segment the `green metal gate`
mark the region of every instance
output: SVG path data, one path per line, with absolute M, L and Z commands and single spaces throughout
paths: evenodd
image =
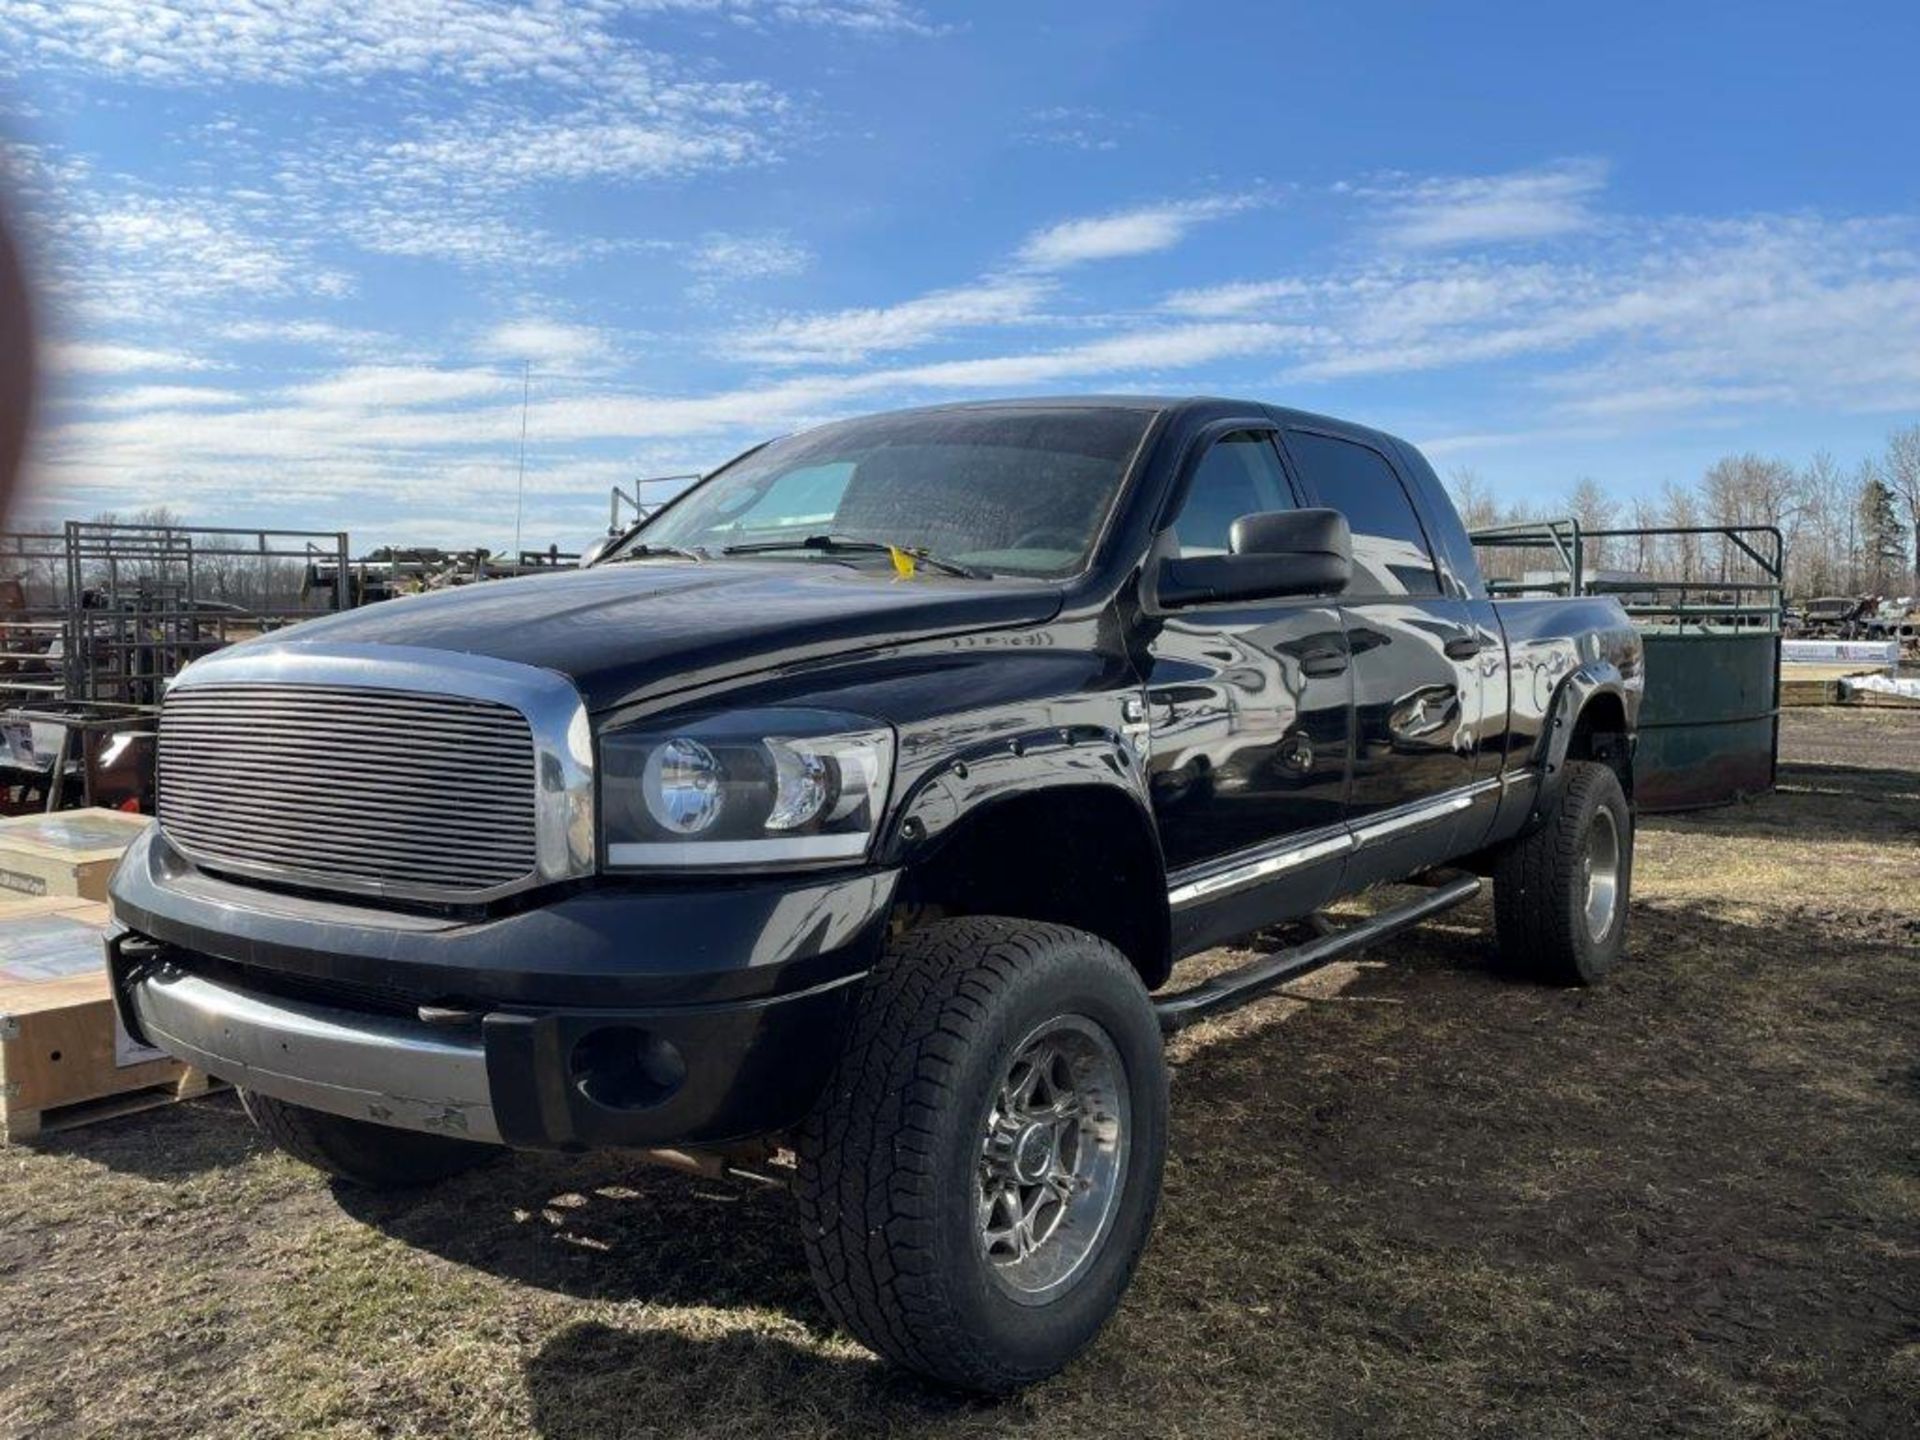
M 1475 545 L 1551 552 L 1565 576 L 1556 580 L 1489 581 L 1494 593 L 1610 594 L 1619 599 L 1644 640 L 1646 677 L 1634 769 L 1636 806 L 1648 812 L 1678 811 L 1723 804 L 1773 789 L 1777 770 L 1780 646 L 1783 603 L 1783 540 L 1777 528 L 1760 526 L 1585 530 L 1572 519 L 1490 529 L 1473 535 Z M 1585 562 L 1590 544 L 1631 541 L 1644 553 L 1650 543 L 1687 538 L 1716 578 L 1668 580 L 1648 576 L 1597 573 Z

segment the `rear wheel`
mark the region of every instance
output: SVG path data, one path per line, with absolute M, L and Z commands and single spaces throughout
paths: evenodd
M 369 1189 L 394 1189 L 428 1185 L 464 1171 L 499 1153 L 498 1147 L 444 1136 L 409 1131 L 330 1114 L 243 1089 L 241 1103 L 257 1128 L 284 1152 L 338 1179 Z
M 1557 985 L 1591 985 L 1603 978 L 1624 952 L 1633 854 L 1633 817 L 1617 775 L 1609 766 L 1593 762 L 1568 762 L 1566 778 L 1552 809 L 1539 828 L 1509 845 L 1495 864 L 1495 911 L 1498 942 L 1504 964 L 1514 970 Z
M 1052 1375 L 1093 1339 L 1120 1301 L 1151 1230 L 1165 1148 L 1166 1084 L 1157 1019 L 1132 965 L 1104 940 L 1065 927 L 986 916 L 937 922 L 902 936 L 868 983 L 839 1069 L 799 1137 L 798 1194 L 808 1259 L 834 1319 L 882 1356 L 931 1378 L 970 1390 L 1001 1393 Z

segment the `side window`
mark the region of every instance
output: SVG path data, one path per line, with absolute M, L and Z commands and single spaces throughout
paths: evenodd
M 1269 436 L 1262 432 L 1233 432 L 1214 442 L 1201 458 L 1173 526 L 1181 556 L 1214 555 L 1228 553 L 1231 522 L 1246 514 L 1295 508 L 1285 476 Z
M 1344 512 L 1351 528 L 1355 571 L 1350 594 L 1439 594 L 1440 588 L 1431 553 L 1413 505 L 1397 475 L 1383 457 L 1364 445 L 1325 435 L 1289 430 L 1285 442 L 1308 488 L 1319 503 Z

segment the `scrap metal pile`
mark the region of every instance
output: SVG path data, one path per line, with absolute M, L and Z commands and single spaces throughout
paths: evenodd
M 1920 597 L 1907 596 L 1887 598 L 1865 595 L 1816 597 L 1789 607 L 1786 616 L 1786 633 L 1793 638 L 1882 641 L 1897 640 L 1904 655 L 1920 660 Z
M 159 705 L 168 683 L 189 662 L 228 644 L 340 609 L 454 586 L 573 567 L 579 557 L 557 550 L 523 551 L 513 560 L 480 549 L 464 551 L 385 547 L 353 560 L 346 532 L 274 531 L 107 521 L 69 521 L 59 531 L 0 532 L 0 814 L 92 804 L 150 812 L 153 798 L 153 740 Z

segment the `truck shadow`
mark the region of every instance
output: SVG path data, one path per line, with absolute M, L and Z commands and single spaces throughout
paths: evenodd
M 1594 1305 L 1667 1312 L 1696 1333 L 1699 1364 L 1735 1376 L 1757 1359 L 1770 1314 L 1811 1354 L 1837 1354 L 1821 1380 L 1836 1385 L 1891 1333 L 1891 1309 L 1847 1317 L 1823 1235 L 1854 1217 L 1886 1159 L 1879 1139 L 1808 1124 L 1806 1054 L 1848 1062 L 1854 1090 L 1910 1107 L 1918 1097 L 1909 1053 L 1890 1069 L 1879 1021 L 1902 920 L 1873 915 L 1856 925 L 1788 903 L 1762 921 L 1714 900 L 1666 899 L 1636 906 L 1634 954 L 1607 988 L 1577 992 L 1507 981 L 1493 969 L 1482 901 L 1381 950 L 1389 964 L 1323 1005 L 1248 1009 L 1248 1023 L 1192 1046 L 1176 1063 L 1174 1143 L 1158 1235 L 1112 1330 L 1061 1379 L 1004 1405 L 968 1400 L 896 1373 L 837 1333 L 812 1292 L 787 1195 L 603 1158 L 520 1155 L 414 1197 L 337 1193 L 347 1212 L 412 1247 L 583 1302 L 521 1362 L 533 1427 L 550 1440 L 607 1440 L 628 1433 L 1024 1432 L 1115 1394 L 1188 1394 L 1193 1294 L 1232 1298 L 1211 1310 L 1219 1354 L 1262 1359 L 1295 1378 L 1341 1373 L 1308 1328 L 1279 1337 L 1260 1316 L 1307 1303 L 1368 1334 L 1403 1324 L 1364 1352 L 1388 1371 L 1435 1346 L 1454 1355 L 1489 1404 L 1511 1389 L 1516 1326 L 1534 1363 L 1578 1374 L 1593 1343 L 1607 1351 L 1594 1403 L 1626 1413 L 1659 1386 L 1663 1358 L 1628 1330 L 1599 1342 L 1541 1312 L 1479 1331 L 1425 1330 L 1430 1285 L 1447 1288 L 1439 1313 L 1502 1314 L 1514 1276 L 1565 1274 Z M 1656 1191 L 1671 1196 L 1658 1224 L 1615 1235 L 1608 1225 Z M 1459 1255 L 1458 1267 L 1401 1269 L 1405 1256 Z M 1840 1267 L 1869 1289 L 1873 1269 L 1852 1255 Z M 1338 1395 L 1300 1403 L 1331 1425 Z
M 992 1416 L 1002 1404 L 945 1391 L 888 1367 L 862 1352 L 825 1356 L 782 1335 L 743 1329 L 698 1338 L 668 1330 L 636 1330 L 583 1320 L 558 1331 L 526 1364 L 524 1374 L 533 1430 L 545 1440 L 607 1440 L 632 1433 L 636 1416 L 653 1414 L 647 1433 L 698 1436 L 765 1431 L 769 1418 L 788 1414 L 793 1432 L 889 1435 L 943 1427 L 942 1422 Z M 659 1376 L 675 1376 L 676 1403 L 670 1413 L 657 1412 Z
M 1634 955 L 1606 988 L 1576 992 L 1495 979 L 1478 926 L 1425 927 L 1382 951 L 1392 964 L 1306 1011 L 1255 1006 L 1248 1026 L 1195 1046 L 1178 1062 L 1168 1187 L 1153 1246 L 1112 1328 L 1062 1379 L 1001 1404 L 961 1398 L 892 1372 L 833 1331 L 810 1292 L 785 1201 L 675 1177 L 614 1181 L 629 1198 L 578 1204 L 526 1249 L 599 1241 L 583 1276 L 547 1278 L 584 1295 L 665 1303 L 569 1318 L 521 1366 L 533 1426 L 546 1440 L 607 1440 L 626 1434 L 1152 1433 L 1152 1413 L 1105 1397 L 1150 1397 L 1159 1414 L 1212 1413 L 1229 1433 L 1367 1433 L 1367 1388 L 1412 1384 L 1441 1355 L 1463 1387 L 1430 1433 L 1459 1433 L 1499 1412 L 1516 1434 L 1552 1428 L 1514 1370 L 1569 1377 L 1539 1404 L 1575 1406 L 1609 1433 L 1650 1433 L 1683 1389 L 1668 1367 L 1678 1334 L 1697 1372 L 1734 1383 L 1782 1342 L 1821 1360 L 1773 1399 L 1859 1404 L 1864 1435 L 1892 1413 L 1876 1368 L 1912 1314 L 1870 1239 L 1898 1199 L 1880 1192 L 1900 1165 L 1920 1089 L 1911 1054 L 1885 1036 L 1886 1006 L 1913 1006 L 1898 928 L 1784 907 L 1763 923 L 1718 903 L 1682 900 L 1637 907 Z M 1217 1373 L 1273 1378 L 1226 1400 L 1193 1367 L 1194 1324 L 1202 1312 Z M 491 1177 L 510 1206 L 564 1183 L 565 1169 L 511 1168 Z M 1655 1314 L 1655 1327 L 1568 1324 L 1567 1305 L 1589 1315 Z M 441 1237 L 432 1248 L 469 1259 L 485 1247 Z M 464 1202 L 451 1196 L 440 1221 L 456 1230 Z
M 463 1177 L 422 1191 L 381 1194 L 335 1184 L 335 1200 L 348 1215 L 411 1247 L 521 1284 L 583 1300 L 726 1306 L 772 1306 L 809 1323 L 826 1323 L 809 1280 L 791 1200 L 784 1191 L 743 1181 L 713 1180 L 672 1172 L 617 1154 L 572 1156 L 509 1154 Z

